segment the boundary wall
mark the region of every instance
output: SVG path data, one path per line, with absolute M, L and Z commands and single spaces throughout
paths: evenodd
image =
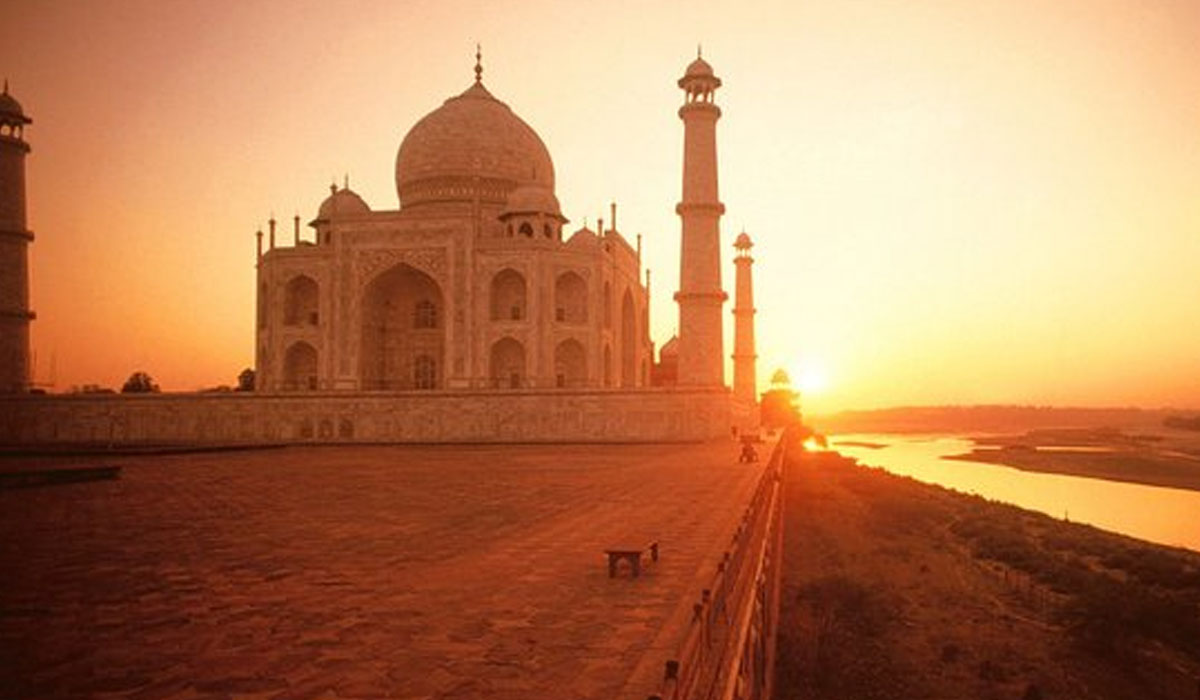
M 730 435 L 729 392 L 725 389 L 671 389 L 631 390 L 472 392 L 345 392 L 180 394 L 22 395 L 0 397 L 0 447 L 99 446 L 202 446 L 326 443 L 441 443 L 690 442 Z

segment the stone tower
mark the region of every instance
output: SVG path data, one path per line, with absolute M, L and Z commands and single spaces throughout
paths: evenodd
M 27 248 L 34 235 L 26 228 L 24 159 L 30 148 L 23 138 L 23 130 L 32 120 L 25 116 L 19 103 L 9 94 L 6 80 L 0 99 L 0 393 L 25 392 L 29 387 L 29 325 L 34 316 L 29 307 Z
M 719 224 L 725 206 L 718 199 L 716 127 L 721 111 L 713 102 L 714 92 L 722 84 L 707 62 L 699 57 L 688 66 L 678 85 L 685 91 L 685 103 L 678 111 L 684 125 L 684 151 L 682 197 L 676 208 L 682 227 L 680 289 L 674 296 L 679 305 L 679 357 L 678 384 L 694 386 L 724 386 L 723 328 L 722 307 L 727 297 L 721 286 Z
M 756 358 L 753 291 L 752 270 L 753 259 L 749 253 L 754 244 L 746 233 L 742 232 L 735 241 L 735 301 L 732 313 L 734 317 L 733 392 L 734 400 L 752 407 L 757 400 L 756 377 Z

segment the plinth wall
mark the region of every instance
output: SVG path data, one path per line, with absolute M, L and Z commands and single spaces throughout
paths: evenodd
M 646 389 L 640 390 L 382 393 L 345 392 L 103 395 L 28 395 L 0 397 L 0 446 L 114 445 L 230 445 L 322 443 L 502 443 L 555 442 L 652 442 L 697 441 L 730 435 L 729 393 L 725 390 Z

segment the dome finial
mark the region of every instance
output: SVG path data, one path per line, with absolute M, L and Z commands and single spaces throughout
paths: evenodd
M 702 44 L 698 42 L 697 47 L 697 58 L 700 59 L 702 58 Z
M 481 45 L 477 42 L 475 58 L 476 56 L 476 63 L 474 68 L 476 84 L 480 84 L 483 70 L 481 62 Z

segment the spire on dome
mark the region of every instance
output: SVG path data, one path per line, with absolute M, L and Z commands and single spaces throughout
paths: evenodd
M 481 78 L 483 70 L 481 62 L 481 45 L 477 42 L 477 50 L 475 55 L 476 59 L 476 63 L 474 68 L 475 76 L 475 84 L 481 84 Z

